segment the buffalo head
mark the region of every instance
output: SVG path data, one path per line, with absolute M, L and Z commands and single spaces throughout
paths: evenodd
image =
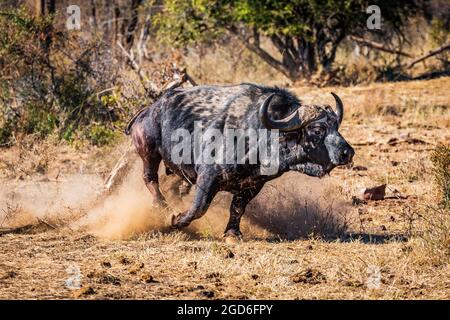
M 355 153 L 354 150 L 339 132 L 339 127 L 342 121 L 344 113 L 344 108 L 341 100 L 336 94 L 331 93 L 335 99 L 337 107 L 333 110 L 329 105 L 322 106 L 312 105 L 300 105 L 288 116 L 278 120 L 273 119 L 269 116 L 268 111 L 274 94 L 267 97 L 261 105 L 259 112 L 260 119 L 263 125 L 268 129 L 279 129 L 281 133 L 283 141 L 282 148 L 289 154 L 295 154 L 295 157 L 292 156 L 288 157 L 288 165 L 291 169 L 298 170 L 310 175 L 317 176 L 322 176 L 331 171 L 334 167 L 350 163 Z

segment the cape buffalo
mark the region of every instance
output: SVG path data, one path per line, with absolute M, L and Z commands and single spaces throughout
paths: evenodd
M 343 103 L 337 95 L 332 93 L 336 102 L 335 110 L 328 105 L 305 105 L 292 93 L 284 89 L 244 83 L 232 86 L 201 86 L 171 89 L 167 91 L 149 107 L 144 109 L 133 118 L 128 125 L 125 132 L 131 135 L 137 151 L 143 161 L 144 167 L 143 179 L 157 204 L 165 205 L 165 200 L 159 189 L 158 180 L 158 168 L 162 159 L 168 170 L 176 174 L 189 183 L 196 184 L 196 194 L 190 209 L 172 217 L 171 223 L 173 228 L 182 228 L 204 215 L 214 197 L 218 191 L 227 191 L 233 194 L 229 219 L 224 235 L 240 237 L 240 221 L 247 205 L 259 192 L 266 182 L 280 176 L 291 169 L 311 176 L 322 177 L 337 166 L 350 163 L 354 155 L 354 150 L 338 131 L 343 118 Z M 245 145 L 244 159 L 238 159 L 233 162 L 225 161 L 206 162 L 191 160 L 190 153 L 182 159 L 189 161 L 174 161 L 173 148 L 181 142 L 172 136 L 179 130 L 194 134 L 196 123 L 200 123 L 203 130 L 212 129 L 224 132 L 228 129 L 242 129 L 246 132 L 254 132 L 258 130 L 268 130 L 273 134 L 270 146 L 276 146 L 277 164 L 276 168 L 268 173 L 263 173 L 264 164 L 259 153 L 256 157 L 250 155 L 254 141 L 249 137 L 244 137 Z M 195 148 L 204 147 L 209 143 L 201 139 L 199 143 L 185 144 L 195 153 Z M 242 140 L 238 133 L 237 140 Z M 221 151 L 216 149 L 213 154 Z

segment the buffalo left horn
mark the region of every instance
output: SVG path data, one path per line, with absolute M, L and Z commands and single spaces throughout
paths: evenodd
M 339 123 L 340 125 L 343 119 L 344 113 L 344 109 L 343 104 L 340 98 L 335 93 L 331 92 L 336 102 L 336 114 L 338 118 Z

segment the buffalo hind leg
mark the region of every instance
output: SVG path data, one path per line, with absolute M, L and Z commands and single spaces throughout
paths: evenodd
M 143 178 L 146 185 L 151 194 L 156 205 L 163 207 L 167 206 L 166 200 L 162 194 L 159 187 L 159 182 L 158 173 L 159 165 L 161 161 L 161 155 L 155 155 L 147 159 L 143 160 L 144 166 L 144 171 Z
M 230 208 L 230 215 L 229 220 L 224 233 L 224 237 L 230 236 L 237 237 L 239 238 L 243 236 L 240 230 L 240 221 L 245 211 L 247 204 L 259 193 L 263 186 L 263 184 L 256 186 L 252 188 L 246 189 L 239 193 L 233 196 Z
M 173 228 L 179 229 L 188 226 L 192 221 L 201 217 L 205 214 L 211 202 L 216 194 L 218 189 L 215 176 L 210 174 L 202 174 L 198 176 L 196 183 L 196 193 L 192 205 L 190 209 L 176 216 L 172 216 L 171 224 Z

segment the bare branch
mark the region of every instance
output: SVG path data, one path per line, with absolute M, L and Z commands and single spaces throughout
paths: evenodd
M 151 81 L 150 81 L 134 58 L 132 51 L 128 52 L 122 45 L 119 40 L 118 42 L 117 40 L 117 44 L 120 49 L 121 49 L 123 53 L 127 58 L 131 66 L 136 72 L 138 75 L 145 90 L 151 94 L 153 93 L 157 93 L 159 91 L 156 85 Z
M 411 55 L 402 51 L 388 48 L 382 44 L 380 43 L 365 39 L 360 37 L 354 36 L 349 36 L 350 39 L 362 45 L 378 50 L 393 54 L 404 56 L 411 58 L 414 58 Z
M 431 57 L 450 49 L 450 43 L 448 43 L 440 47 L 430 51 L 426 54 L 414 60 L 408 64 L 407 69 L 409 69 L 413 67 L 414 65 Z

